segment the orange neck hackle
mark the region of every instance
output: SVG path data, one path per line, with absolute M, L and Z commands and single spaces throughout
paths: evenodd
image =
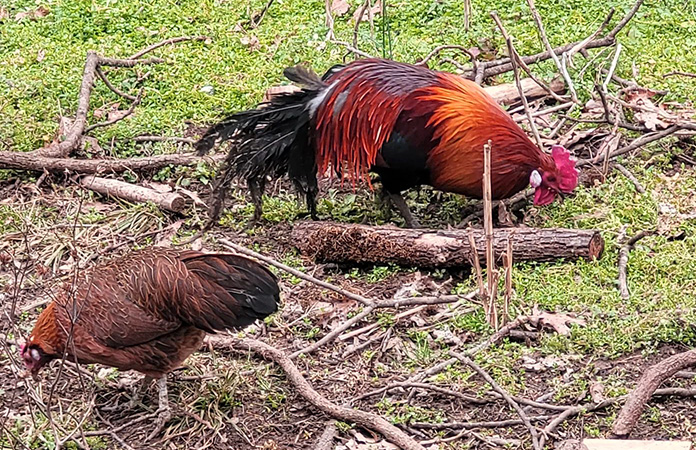
M 470 81 L 452 74 L 439 73 L 440 83 L 422 90 L 421 101 L 437 103 L 428 124 L 435 129 L 434 138 L 439 142 L 429 155 L 429 165 L 433 185 L 440 189 L 480 197 L 482 193 L 481 178 L 483 171 L 483 146 L 490 140 L 492 144 L 492 190 L 494 199 L 504 198 L 524 188 L 529 183 L 529 175 L 534 169 L 554 170 L 553 159 L 538 149 L 525 133 L 499 105 L 481 87 Z

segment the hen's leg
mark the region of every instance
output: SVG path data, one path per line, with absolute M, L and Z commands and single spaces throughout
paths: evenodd
M 400 213 L 405 220 L 407 228 L 420 228 L 420 224 L 417 219 L 414 218 L 403 197 L 400 193 L 396 193 L 386 192 L 393 204 Z
M 158 379 L 157 382 L 159 392 L 158 405 L 159 403 L 158 410 L 157 426 L 149 436 L 146 441 L 148 441 L 160 433 L 164 428 L 164 427 L 171 417 L 171 411 L 168 403 L 167 392 L 166 375 Z

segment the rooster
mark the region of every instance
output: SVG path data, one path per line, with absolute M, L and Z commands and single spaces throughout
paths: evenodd
M 207 254 L 196 251 L 179 251 L 151 246 L 80 273 L 76 282 L 63 286 L 38 318 L 32 332 L 20 352 L 26 367 L 34 377 L 50 360 L 64 357 L 82 364 L 98 363 L 124 370 L 136 370 L 158 381 L 159 392 L 158 425 L 151 437 L 158 433 L 170 417 L 167 399 L 166 374 L 178 367 L 188 356 L 200 347 L 205 333 L 244 327 L 275 312 L 279 301 L 279 287 L 273 274 L 264 267 L 249 259 L 231 254 Z
M 364 180 L 369 183 L 368 171 L 378 175 L 385 193 L 401 213 L 409 227 L 418 227 L 400 192 L 423 183 L 439 190 L 482 198 L 483 145 L 492 140 L 492 199 L 505 199 L 530 185 L 535 188 L 534 203 L 541 206 L 552 203 L 556 196 L 572 192 L 578 183 L 578 173 L 569 152 L 560 146 L 554 146 L 550 155 L 541 151 L 503 109 L 479 85 L 456 75 L 385 59 L 362 59 L 343 66 L 334 66 L 322 78 L 300 65 L 284 70 L 285 77 L 303 87 L 300 91 L 278 95 L 256 109 L 236 113 L 209 129 L 196 144 L 199 154 L 206 154 L 218 140 L 231 140 L 233 144 L 222 172 L 216 181 L 210 213 L 212 223 L 219 215 L 226 190 L 233 178 L 246 178 L 255 207 L 254 220 L 261 216 L 261 197 L 267 177 L 276 178 L 287 174 L 306 199 L 311 216 L 316 219 L 317 174 L 324 174 L 326 170 L 354 182 Z

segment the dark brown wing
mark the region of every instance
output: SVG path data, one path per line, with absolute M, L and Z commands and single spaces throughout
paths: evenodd
M 74 295 L 63 295 L 58 301 L 57 310 L 63 327 L 69 328 L 71 323 L 75 323 L 74 335 L 92 338 L 98 343 L 110 348 L 123 348 L 148 342 L 175 331 L 182 326 L 181 321 L 173 317 L 167 317 L 148 311 L 135 301 L 137 294 L 133 292 L 133 286 L 124 286 L 119 281 L 119 265 L 109 265 L 95 268 L 83 277 Z M 70 334 L 66 328 L 65 335 Z

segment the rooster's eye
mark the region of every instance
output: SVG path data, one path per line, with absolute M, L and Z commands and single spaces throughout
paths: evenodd
M 555 182 L 556 181 L 556 177 L 554 176 L 549 176 L 547 179 L 547 181 L 551 182 Z

